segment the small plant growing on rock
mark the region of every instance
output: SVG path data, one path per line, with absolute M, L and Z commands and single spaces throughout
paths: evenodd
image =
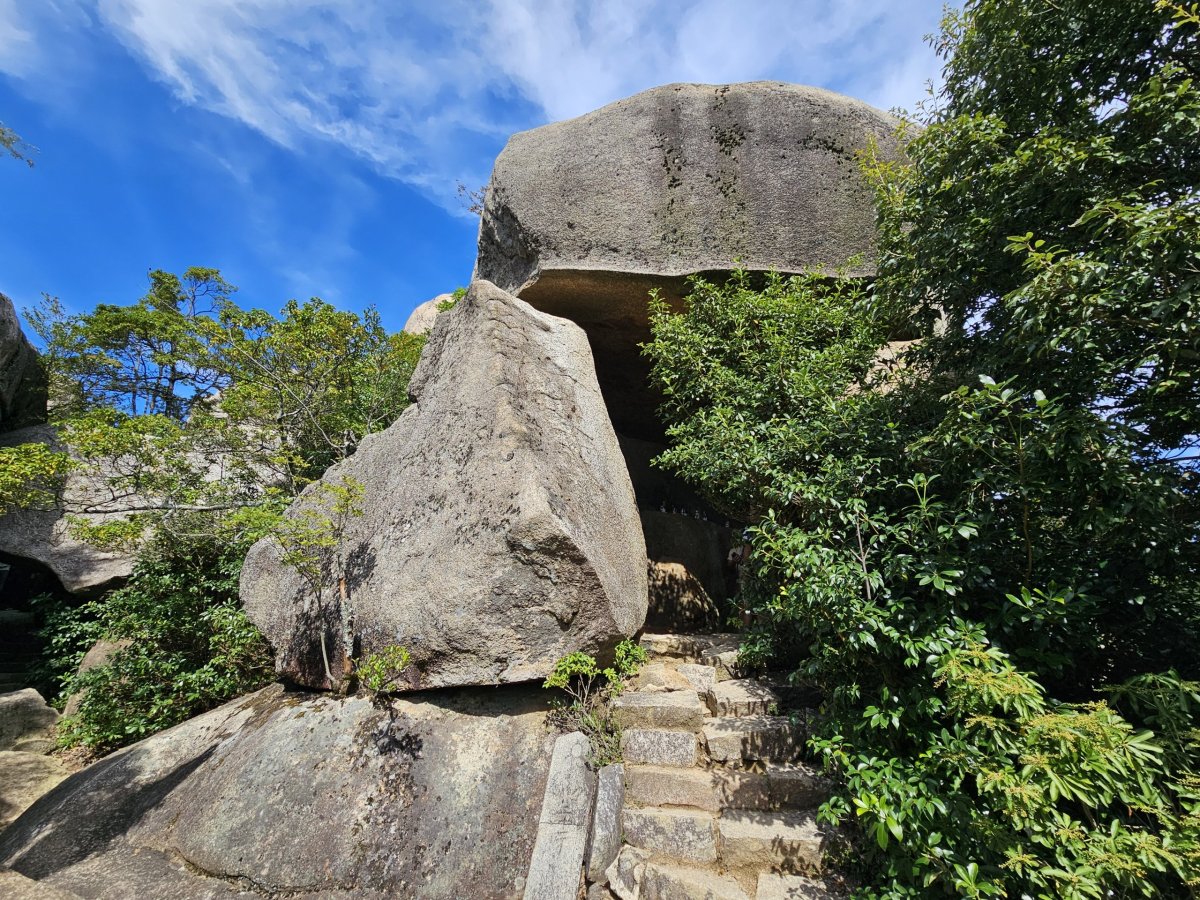
M 353 612 L 350 599 L 347 561 L 343 553 L 342 541 L 351 518 L 362 516 L 361 502 L 366 488 L 355 479 L 343 477 L 339 483 L 317 483 L 315 504 L 301 509 L 296 515 L 282 520 L 271 533 L 282 549 L 282 561 L 294 569 L 305 582 L 315 598 L 320 617 L 324 619 L 326 611 L 335 613 L 341 627 L 341 644 L 344 649 L 351 647 Z M 332 686 L 340 682 L 331 671 L 327 639 L 327 627 L 322 623 L 321 648 L 326 677 Z M 328 604 L 327 595 L 332 587 L 337 589 L 336 601 Z M 348 673 L 351 660 L 345 659 L 341 670 Z
M 411 664 L 411 654 L 405 647 L 397 645 L 391 645 L 376 653 L 369 653 L 356 664 L 355 671 L 360 685 L 376 697 L 390 695 L 393 687 L 405 673 Z
M 624 640 L 615 647 L 613 666 L 601 669 L 594 657 L 580 651 L 573 652 L 559 659 L 550 677 L 545 680 L 544 687 L 561 689 L 569 696 L 569 703 L 559 699 L 552 702 L 553 709 L 548 720 L 551 725 L 565 731 L 579 731 L 587 735 L 592 747 L 594 764 L 601 766 L 620 761 L 620 728 L 612 717 L 610 702 L 623 691 L 625 680 L 634 675 L 647 658 L 645 650 L 633 641 Z

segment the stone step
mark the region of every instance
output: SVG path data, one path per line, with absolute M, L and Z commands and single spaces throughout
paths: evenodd
M 708 870 L 676 865 L 650 860 L 644 865 L 639 882 L 639 900 L 751 900 L 734 878 Z
M 699 662 L 714 667 L 716 680 L 720 682 L 742 678 L 753 674 L 738 662 L 739 651 L 735 648 L 731 649 L 711 648 L 700 655 Z
M 770 684 L 758 679 L 737 679 L 718 682 L 706 692 L 705 697 L 710 715 L 714 717 L 722 717 L 778 714 L 780 703 L 779 695 Z
M 818 873 L 822 870 L 822 851 L 827 835 L 817 826 L 813 813 L 806 811 L 782 811 L 770 812 L 737 810 L 724 813 L 717 821 L 720 863 L 726 870 L 757 873 L 771 871 L 793 874 Z
M 707 708 L 697 692 L 692 690 L 666 692 L 626 692 L 612 701 L 611 710 L 614 718 L 622 728 L 651 728 L 699 731 L 707 715 Z
M 711 812 L 735 809 L 767 811 L 816 807 L 828 798 L 830 787 L 827 781 L 807 766 L 768 764 L 761 773 L 726 769 L 689 769 L 629 764 L 625 773 L 627 802 L 634 806 L 688 807 Z
M 757 761 L 770 762 L 789 762 L 795 760 L 802 751 L 807 732 L 802 723 L 793 724 L 789 717 L 766 715 L 732 717 L 715 717 L 705 720 L 703 727 L 703 739 L 710 758 L 716 764 L 734 767 Z
M 625 842 L 633 847 L 681 861 L 701 863 L 713 863 L 717 861 L 716 824 L 713 814 L 693 810 L 625 807 L 622 820 Z
M 719 633 L 717 634 L 644 634 L 640 640 L 640 644 L 652 659 L 670 658 L 685 662 L 700 663 L 703 655 L 737 650 L 740 645 L 740 636 L 735 633 Z
M 771 873 L 762 873 L 758 876 L 755 896 L 755 900 L 841 900 L 845 895 L 822 881 L 801 876 Z
M 690 731 L 655 729 L 624 729 L 621 738 L 622 759 L 628 764 L 641 764 L 664 767 L 694 767 L 699 761 L 699 744 L 696 735 Z

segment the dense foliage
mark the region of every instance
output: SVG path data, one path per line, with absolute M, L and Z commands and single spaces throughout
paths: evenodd
M 62 700 L 77 694 L 78 710 L 63 723 L 62 740 L 103 753 L 197 714 L 261 684 L 272 672 L 266 645 L 238 604 L 238 573 L 250 543 L 270 533 L 324 604 L 335 607 L 346 598 L 336 540 L 362 494 L 357 482 L 322 487 L 316 507 L 289 521 L 280 517 L 285 506 L 333 463 L 351 454 L 364 435 L 389 426 L 408 404 L 407 387 L 425 338 L 385 333 L 373 308 L 360 317 L 320 301 L 288 302 L 279 318 L 259 310 L 244 310 L 230 300 L 235 289 L 214 269 L 192 268 L 180 276 L 155 270 L 147 295 L 129 306 L 102 304 L 86 314 L 70 315 L 52 297 L 27 315 L 42 341 L 51 383 L 51 420 L 61 439 L 59 447 L 28 443 L 0 453 L 0 506 L 64 505 L 76 535 L 95 544 L 138 548 L 134 575 L 125 587 L 77 608 L 62 606 L 47 611 L 52 671 L 63 687 Z M 120 648 L 106 663 L 74 677 L 82 654 L 98 639 Z M 80 469 L 94 487 L 92 496 L 59 496 L 61 476 Z
M 106 752 L 180 722 L 269 682 L 274 675 L 271 656 L 263 638 L 241 610 L 238 595 L 238 579 L 247 546 L 213 538 L 180 541 L 158 538 L 143 550 L 128 585 L 78 608 L 60 607 L 50 618 L 51 651 L 59 670 L 63 698 L 77 694 L 78 708 L 60 727 L 60 742 L 67 746 L 80 746 L 93 753 Z M 100 638 L 117 648 L 107 661 L 76 676 L 75 672 L 84 651 Z
M 131 542 L 150 526 L 171 529 L 202 510 L 236 530 L 262 532 L 263 515 L 279 509 L 330 465 L 353 452 L 362 436 L 390 425 L 408 403 L 407 385 L 425 339 L 419 336 L 385 333 L 373 308 L 361 317 L 318 300 L 287 303 L 278 318 L 260 310 L 244 310 L 230 300 L 234 289 L 213 269 L 191 268 L 180 277 L 158 270 L 150 274 L 150 291 L 133 305 L 101 304 L 88 314 L 68 315 L 53 297 L 28 314 L 46 349 L 44 356 L 51 376 L 52 420 L 73 452 L 72 465 L 88 471 L 108 492 L 74 513 L 132 511 L 99 526 L 77 519 L 76 530 L 96 542 Z
M 1200 885 L 1200 591 L 1200 503 L 1194 458 L 1200 419 L 1195 366 L 1200 354 L 1195 294 L 1200 264 L 1197 187 L 1200 98 L 1192 80 L 1198 24 L 1193 12 L 1160 4 L 1017 3 L 982 0 L 951 16 L 939 46 L 947 61 L 947 85 L 909 144 L 908 164 L 866 163 L 879 191 L 882 250 L 879 281 L 870 289 L 818 278 L 771 279 L 758 291 L 742 273 L 721 287 L 698 281 L 682 314 L 655 307 L 650 355 L 673 443 L 663 460 L 729 513 L 756 520 L 746 593 L 758 619 L 743 652 L 789 662 L 825 693 L 824 726 L 814 743 L 842 784 L 823 815 L 854 829 L 865 895 L 896 897 L 936 895 L 1035 897 L 1179 896 Z M 879 352 L 887 335 L 913 330 L 914 311 L 927 336 L 917 347 Z

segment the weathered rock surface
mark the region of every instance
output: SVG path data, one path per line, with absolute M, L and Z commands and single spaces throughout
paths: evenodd
M 365 699 L 287 692 L 277 685 L 228 704 L 96 762 L 43 797 L 0 836 L 0 864 L 45 885 L 89 897 L 169 897 L 181 900 L 272 897 L 389 898 L 521 897 L 535 839 L 554 739 L 545 732 L 544 692 L 533 686 L 422 694 L 419 703 L 400 699 L 384 709 Z
M 453 295 L 444 293 L 417 306 L 409 316 L 402 330 L 408 333 L 416 335 L 422 335 L 430 332 L 439 314 L 439 305 L 453 300 Z
M 855 152 L 875 139 L 884 157 L 896 155 L 895 119 L 863 103 L 819 89 L 774 82 L 721 85 L 673 84 L 648 90 L 588 114 L 513 135 L 495 164 L 484 204 L 475 277 L 488 279 L 538 308 L 583 323 L 592 342 L 601 386 L 613 410 L 617 430 L 634 438 L 661 435 L 653 412 L 658 400 L 644 388 L 646 367 L 635 345 L 646 336 L 647 292 L 657 287 L 669 301 L 684 294 L 686 274 L 729 271 L 738 259 L 746 269 L 797 272 L 819 267 L 832 272 L 860 253 L 864 259 L 845 270 L 851 276 L 873 275 L 876 251 L 873 195 L 856 165 Z
M 11 750 L 23 741 L 35 738 L 53 737 L 55 727 L 60 717 L 57 711 L 48 705 L 40 693 L 31 688 L 0 694 L 0 751 Z
M 322 635 L 336 683 L 352 647 L 366 654 L 397 643 L 411 650 L 421 687 L 512 682 L 544 678 L 559 657 L 578 649 L 601 655 L 644 623 L 647 599 L 645 546 L 630 482 L 595 379 L 586 337 L 576 325 L 537 311 L 486 282 L 475 282 L 464 300 L 439 318 L 409 387 L 415 401 L 388 430 L 366 438 L 354 455 L 325 474 L 325 484 L 353 478 L 365 486 L 364 515 L 349 520 L 339 551 L 345 561 L 346 603 L 333 602 L 333 589 L 319 599 L 282 559 L 279 545 L 269 540 L 254 545 L 243 569 L 241 589 L 247 611 L 275 648 L 278 670 L 298 683 L 325 688 Z M 312 490 L 289 513 L 298 516 L 314 502 Z
M 853 156 L 874 138 L 884 154 L 896 153 L 895 119 L 859 101 L 817 88 L 773 82 L 723 85 L 673 84 L 651 89 L 588 114 L 514 135 L 496 162 L 484 205 L 476 275 L 531 299 L 569 296 L 572 307 L 586 300 L 599 305 L 600 318 L 617 319 L 622 312 L 644 317 L 645 296 L 599 291 L 621 279 L 605 279 L 603 272 L 668 277 L 709 270 L 730 270 L 739 259 L 747 269 L 796 272 L 821 265 L 831 271 L 861 253 L 865 258 L 847 274 L 874 274 L 875 232 L 873 198 Z M 634 278 L 626 283 L 654 284 Z
M 57 759 L 42 752 L 28 752 L 13 750 L 2 750 L 0 754 L 0 830 L 14 820 L 26 809 L 68 776 L 69 770 Z
M 0 514 L 0 553 L 34 561 L 49 568 L 67 591 L 74 593 L 92 593 L 131 575 L 133 563 L 133 553 L 100 550 L 70 536 L 63 507 L 14 510 Z M 75 472 L 67 474 L 62 490 L 63 503 L 84 517 L 98 523 L 119 515 L 128 501 L 115 501 L 104 484 L 85 473 Z M 39 425 L 11 431 L 0 435 L 0 447 L 30 443 L 48 444 L 60 451 L 64 447 L 53 426 Z
M 38 354 L 23 333 L 15 306 L 7 296 L 0 294 L 0 431 L 6 431 L 46 420 L 47 378 Z
M 641 515 L 649 559 L 662 563 L 674 563 L 683 566 L 712 600 L 722 600 L 736 593 L 732 570 L 726 562 L 734 537 L 730 529 L 716 523 L 688 516 L 643 509 Z M 677 627 L 685 622 L 670 620 L 670 631 L 713 631 L 715 626 L 703 627 L 704 616 L 700 609 L 694 606 L 689 609 L 696 622 L 687 628 Z M 671 607 L 664 604 L 663 617 L 670 619 Z
M 93 644 L 86 653 L 77 668 L 76 674 L 79 675 L 108 663 L 117 652 L 129 646 L 131 640 L 125 639 L 115 640 L 101 639 Z M 75 715 L 79 710 L 84 692 L 80 691 L 69 696 L 63 710 L 63 714 L 67 716 Z
M 701 584 L 683 564 L 651 562 L 648 569 L 649 599 L 646 627 L 655 631 L 670 632 L 699 632 L 717 630 L 721 624 L 720 610 Z

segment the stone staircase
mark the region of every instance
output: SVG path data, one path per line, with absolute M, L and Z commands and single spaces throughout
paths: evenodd
M 828 830 L 817 825 L 814 812 L 829 791 L 821 776 L 798 760 L 806 737 L 804 723 L 778 713 L 786 691 L 767 679 L 739 677 L 736 635 L 645 635 L 641 641 L 650 658 L 632 688 L 613 701 L 613 711 L 623 729 L 625 792 L 621 825 L 624 843 L 608 874 L 608 890 L 623 900 L 778 900 L 816 900 L 841 896 L 830 880 L 821 877 Z

